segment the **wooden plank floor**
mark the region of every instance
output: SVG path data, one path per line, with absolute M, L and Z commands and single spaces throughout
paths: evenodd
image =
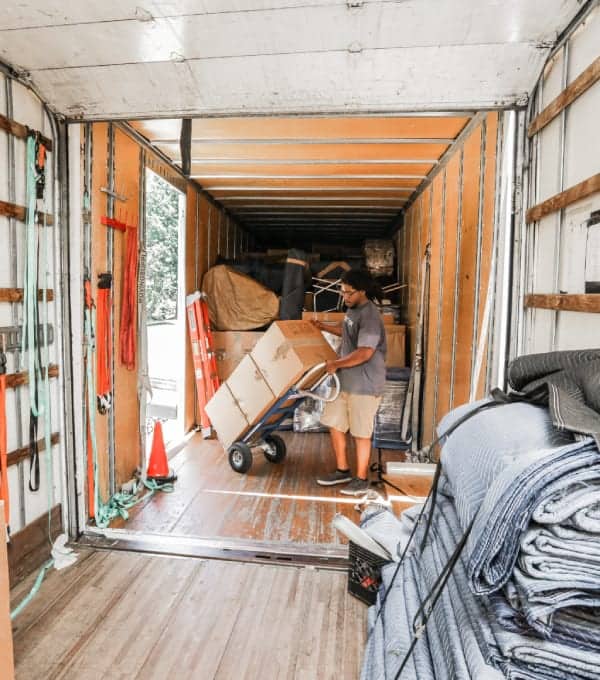
M 179 476 L 173 494 L 161 493 L 133 508 L 128 521 L 116 520 L 112 527 L 125 527 L 131 530 L 206 538 L 249 539 L 260 541 L 331 546 L 346 542 L 330 524 L 338 511 L 357 522 L 360 514 L 355 510 L 356 500 L 340 494 L 340 487 L 320 487 L 315 480 L 318 475 L 335 468 L 328 434 L 300 434 L 281 433 L 287 444 L 287 457 L 282 464 L 271 464 L 261 455 L 256 455 L 251 470 L 242 476 L 232 470 L 220 444 L 214 440 L 203 441 L 198 434 L 169 462 Z M 400 452 L 386 452 L 386 456 L 399 460 Z M 393 508 L 398 512 L 409 504 L 397 503 Z
M 366 606 L 346 593 L 346 573 L 301 567 L 263 565 L 80 549 L 79 562 L 64 571 L 50 571 L 37 596 L 13 624 L 17 680 L 132 680 L 141 679 L 264 680 L 358 679 L 366 635 Z M 18 603 L 33 583 L 34 575 L 19 585 L 11 594 L 12 606 Z

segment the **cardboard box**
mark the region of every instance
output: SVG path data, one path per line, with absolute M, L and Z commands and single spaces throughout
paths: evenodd
M 385 325 L 387 347 L 386 362 L 386 367 L 406 367 L 406 362 L 405 347 L 406 343 L 405 334 L 406 327 L 403 325 Z
M 240 409 L 229 388 L 227 383 L 223 383 L 208 403 L 205 410 L 217 435 L 220 442 L 226 450 L 246 432 L 249 428 L 249 424 L 243 413 Z
M 302 314 L 302 320 L 308 321 L 313 320 L 318 320 L 324 322 L 329 322 L 336 323 L 343 322 L 345 316 L 345 312 L 318 312 L 304 311 Z M 382 318 L 385 325 L 394 324 L 393 314 L 389 313 L 382 313 Z
M 242 360 L 227 380 L 227 384 L 236 402 L 249 424 L 254 425 L 275 401 L 277 397 L 267 383 L 250 355 Z
M 249 355 L 255 345 L 264 333 L 255 331 L 217 331 L 213 333 L 213 347 L 216 355 L 217 371 L 221 382 L 225 382 L 229 377 L 245 356 Z
M 251 352 L 251 356 L 261 372 L 272 391 L 277 397 L 281 396 L 309 370 L 317 364 L 337 358 L 336 354 L 326 341 L 320 331 L 308 321 L 294 320 L 290 321 L 274 321 Z M 320 375 L 315 375 L 312 383 L 316 382 Z

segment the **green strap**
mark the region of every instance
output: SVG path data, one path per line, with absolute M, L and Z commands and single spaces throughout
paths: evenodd
M 54 560 L 50 559 L 42 566 L 34 584 L 28 595 L 11 611 L 10 615 L 11 621 L 18 616 L 32 600 L 39 590 L 47 571 L 54 565 Z

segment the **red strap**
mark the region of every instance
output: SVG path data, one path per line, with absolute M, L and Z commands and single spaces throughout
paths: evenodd
M 111 288 L 98 288 L 97 293 L 97 309 L 96 332 L 97 358 L 97 393 L 100 397 L 111 393 L 112 338 L 109 326 L 111 297 Z
M 128 370 L 133 371 L 136 367 L 136 324 L 137 290 L 138 246 L 137 227 L 129 226 L 127 231 L 123 270 L 123 281 L 121 305 L 121 314 L 119 338 L 120 342 L 120 361 Z
M 4 512 L 6 525 L 9 525 L 10 512 L 9 505 L 8 468 L 7 433 L 6 410 L 6 375 L 1 373 L 0 378 L 0 497 L 4 502 Z M 5 540 L 1 536 L 0 540 Z

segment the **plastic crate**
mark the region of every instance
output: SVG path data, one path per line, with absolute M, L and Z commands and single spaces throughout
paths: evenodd
M 356 544 L 350 540 L 349 545 L 348 590 L 349 593 L 368 605 L 372 605 L 375 603 L 378 589 L 381 583 L 381 567 L 390 561 L 380 557 Z

